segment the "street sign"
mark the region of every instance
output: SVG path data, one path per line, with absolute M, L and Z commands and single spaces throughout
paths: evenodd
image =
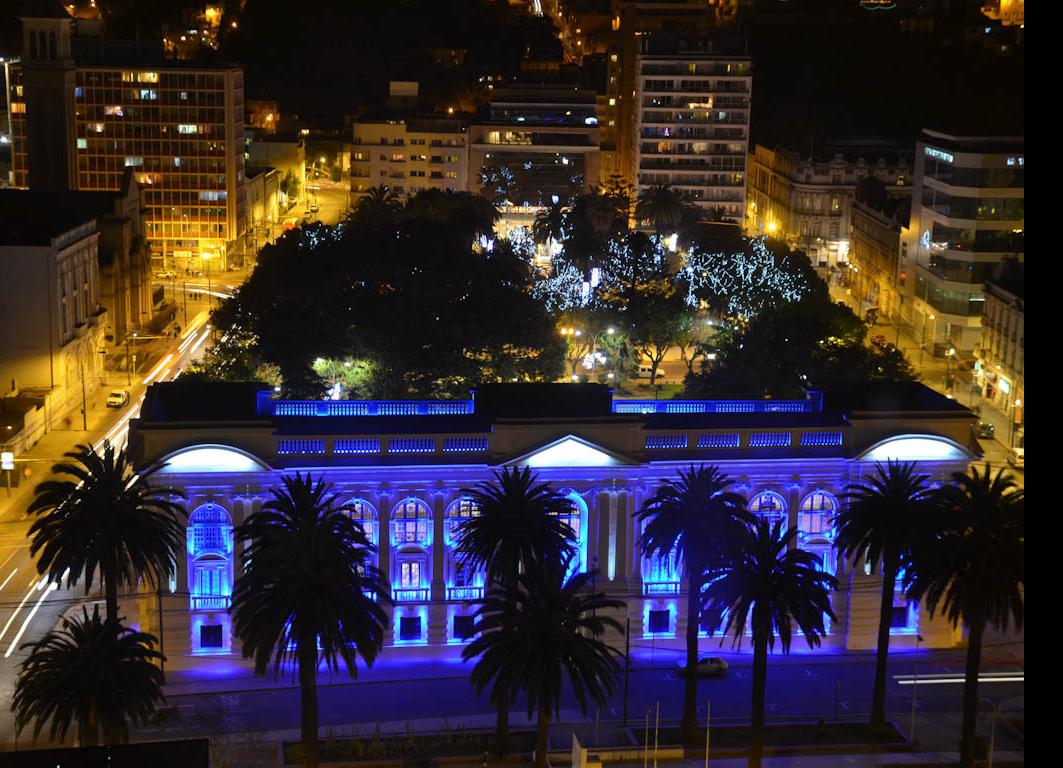
M 4 452 L 0 452 L 0 470 L 14 470 L 15 466 L 14 461 L 14 456 L 13 452 L 6 451 Z

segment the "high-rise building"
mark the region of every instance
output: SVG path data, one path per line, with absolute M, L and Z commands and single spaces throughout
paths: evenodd
M 914 260 L 914 280 L 908 284 L 913 294 L 910 321 L 927 348 L 938 354 L 946 354 L 950 348 L 971 351 L 980 339 L 985 300 L 984 285 L 1005 256 L 1024 261 L 1024 141 L 1022 137 L 962 137 L 925 129 L 917 145 L 909 241 L 906 249 L 908 258 Z
M 659 34 L 641 37 L 641 49 L 636 60 L 635 100 L 637 105 L 633 136 L 637 191 L 656 185 L 668 185 L 683 192 L 708 215 L 742 222 L 745 216 L 746 180 L 752 81 L 752 61 L 734 45 L 715 36 L 668 37 Z
M 239 66 L 166 60 L 135 47 L 114 45 L 100 37 L 78 37 L 75 23 L 57 0 L 34 0 L 23 8 L 23 60 L 12 72 L 13 168 L 15 185 L 45 190 L 119 191 L 126 168 L 131 169 L 143 190 L 146 235 L 158 266 L 197 269 L 204 259 L 214 259 L 214 268 L 242 258 L 244 230 L 243 73 Z

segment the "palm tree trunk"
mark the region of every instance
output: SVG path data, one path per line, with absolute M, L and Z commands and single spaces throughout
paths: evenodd
M 316 638 L 304 639 L 300 641 L 298 654 L 301 712 L 301 737 L 304 768 L 318 768 L 318 732 L 319 714 L 316 690 L 317 654 Z
M 978 687 L 985 622 L 979 610 L 969 625 L 968 643 L 963 701 L 963 715 L 960 748 L 960 768 L 974 768 L 976 760 L 976 743 L 978 708 Z
M 85 722 L 79 724 L 80 729 L 79 734 L 82 747 L 93 747 L 99 745 L 99 729 L 98 720 L 96 714 L 96 709 L 94 705 L 90 705 L 90 709 L 87 714 Z
M 765 716 L 766 682 L 768 644 L 768 634 L 771 630 L 770 625 L 759 617 L 755 616 L 753 621 L 754 641 L 754 651 L 752 681 L 752 697 L 750 743 L 748 762 L 749 768 L 760 768 L 763 749 L 763 736 Z M 754 606 L 755 615 L 757 610 Z
M 547 755 L 549 748 L 549 744 L 548 740 L 550 720 L 550 708 L 544 693 L 539 703 L 537 736 L 536 740 L 535 759 L 534 768 L 547 768 Z
M 495 737 L 497 754 L 501 757 L 507 754 L 509 749 L 509 702 L 507 698 L 503 697 L 497 702 L 496 719 L 496 735 Z
M 118 613 L 118 593 L 117 576 L 112 573 L 105 573 L 103 577 L 105 590 L 106 619 L 117 623 L 119 618 Z
M 883 558 L 883 581 L 881 590 L 879 623 L 877 637 L 875 673 L 873 686 L 870 724 L 873 729 L 884 730 L 886 726 L 887 665 L 890 641 L 890 629 L 897 572 L 896 562 L 891 559 Z
M 697 732 L 697 682 L 698 636 L 700 617 L 700 575 L 704 569 L 692 567 L 690 572 L 699 576 L 688 575 L 686 643 L 686 666 L 684 676 L 684 692 L 682 722 L 682 741 L 685 748 L 696 748 L 700 741 Z

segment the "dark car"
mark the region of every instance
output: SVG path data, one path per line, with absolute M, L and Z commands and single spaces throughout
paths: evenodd
M 976 436 L 981 439 L 993 439 L 995 435 L 995 426 L 991 423 L 983 421 L 979 421 L 975 429 Z

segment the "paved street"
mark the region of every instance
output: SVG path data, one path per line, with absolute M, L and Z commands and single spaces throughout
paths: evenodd
M 490 727 L 493 722 L 492 710 L 483 697 L 477 698 L 467 678 L 468 667 L 460 662 L 420 659 L 412 649 L 398 661 L 384 657 L 372 671 L 360 670 L 358 681 L 349 681 L 344 674 L 319 676 L 322 727 L 341 734 L 348 731 L 371 732 L 379 726 L 383 732 L 419 731 L 442 727 Z M 142 729 L 142 737 L 200 733 L 205 726 L 211 734 L 257 731 L 285 731 L 298 728 L 298 690 L 287 674 L 275 685 L 271 675 L 257 679 L 230 667 L 227 672 L 236 676 L 229 683 L 202 672 L 170 672 L 165 726 Z M 873 667 L 873 655 L 827 656 L 798 655 L 771 658 L 768 687 L 769 719 L 864 718 L 868 713 Z M 950 726 L 954 725 L 962 690 L 962 655 L 957 653 L 923 654 L 917 669 L 910 653 L 892 658 L 888 708 L 892 718 L 905 732 L 910 727 L 913 689 L 916 695 L 917 737 L 928 749 L 954 749 Z M 682 685 L 674 663 L 677 653 L 637 649 L 630 679 L 629 724 L 638 728 L 660 703 L 662 723 L 679 719 Z M 713 723 L 741 722 L 749 718 L 751 657 L 727 655 L 733 667 L 724 678 L 699 681 L 699 715 L 705 717 L 707 702 L 711 702 Z M 985 670 L 980 696 L 987 714 L 995 703 L 1009 718 L 1023 719 L 1023 687 L 1021 666 L 1001 665 Z M 622 683 L 607 709 L 599 714 L 599 722 L 617 724 L 623 717 Z M 583 718 L 570 694 L 565 696 L 561 718 L 566 723 L 594 723 L 595 713 Z M 1022 749 L 1022 741 L 1012 734 L 998 735 L 1001 748 Z M 530 725 L 517 707 L 513 715 L 514 726 Z M 919 732 L 924 718 L 928 718 L 925 734 Z

